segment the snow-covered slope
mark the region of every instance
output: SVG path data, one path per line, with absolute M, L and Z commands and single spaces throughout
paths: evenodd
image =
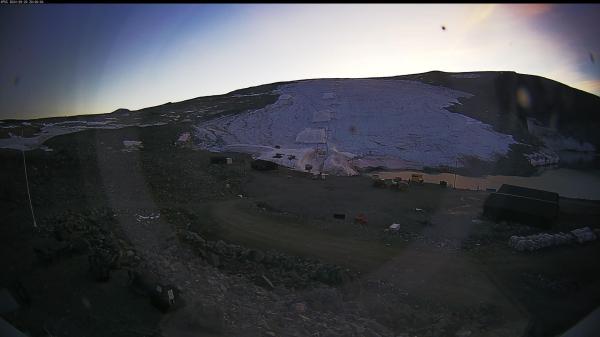
M 346 175 L 357 174 L 356 168 L 382 166 L 389 168 L 420 168 L 424 166 L 453 166 L 465 156 L 474 156 L 486 161 L 494 161 L 497 155 L 504 155 L 515 141 L 512 136 L 495 132 L 491 126 L 464 115 L 449 112 L 445 108 L 458 103 L 457 98 L 472 96 L 467 93 L 438 86 L 433 86 L 419 82 L 387 79 L 325 79 L 303 81 L 280 86 L 277 90 L 280 95 L 276 102 L 261 109 L 203 122 L 196 126 L 196 137 L 201 147 L 213 151 L 234 151 L 252 153 L 257 157 L 302 170 L 310 163 L 314 170 Z
M 323 79 L 273 83 L 238 90 L 222 95 L 206 96 L 132 111 L 122 109 L 106 114 L 44 118 L 26 121 L 18 120 L 0 121 L 0 149 L 34 150 L 39 148 L 50 151 L 48 140 L 56 136 L 93 129 L 118 129 L 128 127 L 154 127 L 175 129 L 177 134 L 196 130 L 195 139 L 200 147 L 214 151 L 234 151 L 252 153 L 257 157 L 302 170 L 309 164 L 314 172 L 324 171 L 338 174 L 356 174 L 359 168 L 383 166 L 392 169 L 417 169 L 427 166 L 462 166 L 461 159 L 472 156 L 491 163 L 500 155 L 509 154 L 491 166 L 468 158 L 465 162 L 466 171 L 482 174 L 531 174 L 532 166 L 551 164 L 558 162 L 566 163 L 564 153 L 577 163 L 581 154 L 593 162 L 600 144 L 600 118 L 597 112 L 600 107 L 600 98 L 544 78 L 510 72 L 447 73 L 434 71 L 425 73 L 383 78 L 359 79 Z M 530 98 L 525 106 L 518 99 L 518 92 L 527 92 Z M 170 144 L 178 139 L 163 139 Z M 518 141 L 522 146 L 510 146 Z

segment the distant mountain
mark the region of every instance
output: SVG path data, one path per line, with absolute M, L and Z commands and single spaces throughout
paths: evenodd
M 203 124 L 198 130 L 201 146 L 214 151 L 230 150 L 254 153 L 261 158 L 300 169 L 307 164 L 341 174 L 354 174 L 357 168 L 377 167 L 394 168 L 431 168 L 444 170 L 456 166 L 466 168 L 469 174 L 497 173 L 516 174 L 528 174 L 534 172 L 534 166 L 562 163 L 561 161 L 584 158 L 596 160 L 595 152 L 600 146 L 600 136 L 596 131 L 600 125 L 600 98 L 541 77 L 505 72 L 446 73 L 435 71 L 427 73 L 383 78 L 306 80 L 278 84 L 279 101 L 273 105 L 252 113 L 228 117 Z M 273 89 L 256 87 L 233 93 L 240 95 L 251 95 Z M 319 147 L 323 147 L 334 156 L 318 158 Z M 327 138 L 308 142 L 300 138 L 308 136 Z M 289 155 L 299 159 L 295 162 L 288 160 Z M 326 131 L 319 134 L 318 128 Z
M 314 170 L 346 175 L 374 167 L 448 170 L 456 166 L 472 174 L 494 173 L 513 174 L 528 174 L 534 172 L 534 166 L 561 163 L 583 154 L 595 160 L 600 144 L 600 97 L 567 86 L 541 77 L 507 72 L 447 73 L 434 70 L 426 73 L 382 78 L 354 79 L 322 79 L 281 82 L 237 90 L 227 94 L 203 97 L 151 107 L 135 111 L 120 109 L 108 114 L 39 119 L 27 121 L 12 120 L 0 122 L 0 148 L 27 149 L 43 148 L 44 141 L 55 136 L 90 129 L 113 129 L 127 127 L 174 127 L 183 131 L 193 131 L 197 147 L 214 151 L 236 151 L 250 153 L 256 157 L 302 170 L 309 164 Z

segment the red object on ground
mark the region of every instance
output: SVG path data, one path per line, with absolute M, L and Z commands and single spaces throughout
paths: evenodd
M 368 222 L 365 214 L 361 213 L 355 217 L 355 222 L 360 224 L 362 225 L 366 225 Z

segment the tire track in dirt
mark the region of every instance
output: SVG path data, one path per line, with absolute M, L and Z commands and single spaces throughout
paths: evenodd
M 304 226 L 299 223 L 275 219 L 271 217 L 251 213 L 243 208 L 243 201 L 225 201 L 214 205 L 211 214 L 225 231 L 223 235 L 230 240 L 260 248 L 270 248 L 303 256 L 317 258 L 327 262 L 341 265 L 362 271 L 368 271 L 382 264 L 399 252 L 400 248 L 385 247 L 382 243 L 362 241 L 346 237 L 336 236 Z

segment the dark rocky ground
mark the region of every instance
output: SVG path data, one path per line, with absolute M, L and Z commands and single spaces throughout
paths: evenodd
M 564 247 L 525 254 L 511 251 L 506 244 L 510 235 L 536 233 L 537 228 L 479 219 L 485 192 L 443 189 L 435 185 L 411 186 L 406 193 L 374 188 L 367 177 L 329 177 L 324 181 L 311 179 L 302 174 L 282 169 L 270 172 L 251 171 L 248 156 L 232 154 L 234 165 L 210 165 L 208 153 L 173 145 L 180 129 L 161 126 L 115 130 L 93 130 L 56 137 L 47 142 L 55 151 L 27 151 L 28 173 L 38 228 L 33 227 L 26 194 L 21 152 L 2 149 L 1 240 L 1 285 L 20 295 L 21 309 L 4 318 L 33 336 L 366 336 L 460 336 L 553 335 L 569 327 L 600 303 L 597 244 Z M 566 230 L 586 225 L 597 227 L 600 222 L 599 203 L 561 199 L 562 215 L 553 230 Z M 151 295 L 155 285 L 172 286 L 178 295 L 176 308 L 164 313 L 151 304 Z M 122 139 L 141 139 L 145 148 L 132 152 L 121 152 Z M 403 224 L 395 236 L 384 231 L 392 221 Z M 357 213 L 365 213 L 369 224 L 359 225 L 352 220 Z M 110 280 L 98 282 L 104 270 L 96 266 L 109 266 Z M 346 213 L 347 220 L 333 219 L 333 213 Z

